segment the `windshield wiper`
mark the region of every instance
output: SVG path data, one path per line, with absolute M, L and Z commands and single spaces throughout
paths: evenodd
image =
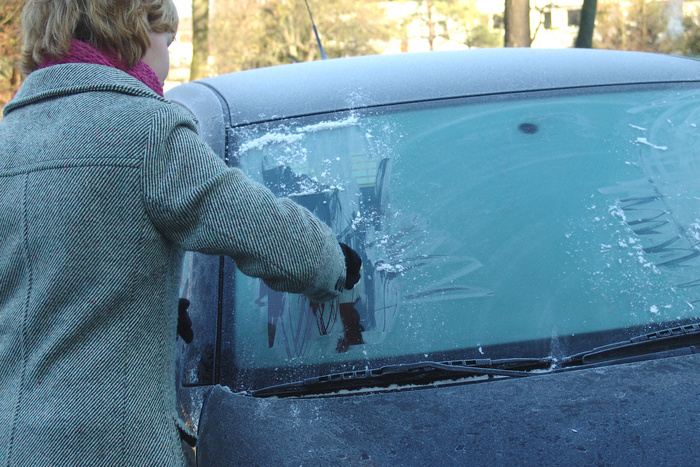
M 670 356 L 669 351 L 678 354 L 696 353 L 700 344 L 700 323 L 692 323 L 645 334 L 627 340 L 606 345 L 572 355 L 562 360 L 560 364 L 562 368 L 604 363 L 619 363 L 621 359 L 627 361 L 642 360 L 653 358 L 652 354 L 657 354 L 661 357 Z
M 281 397 L 328 394 L 346 390 L 356 390 L 364 388 L 384 388 L 395 385 L 425 385 L 440 381 L 445 381 L 478 376 L 499 377 L 524 377 L 545 373 L 554 373 L 593 366 L 621 363 L 695 353 L 700 353 L 700 323 L 693 323 L 641 335 L 627 340 L 605 345 L 572 355 L 557 362 L 553 357 L 531 358 L 456 360 L 439 362 L 427 361 L 403 364 L 389 365 L 378 368 L 335 373 L 294 382 L 276 385 L 252 391 L 253 397 Z
M 391 365 L 378 368 L 337 373 L 307 379 L 300 381 L 272 386 L 253 391 L 251 395 L 255 397 L 315 395 L 346 390 L 354 390 L 364 388 L 377 388 L 395 385 L 418 384 L 428 384 L 438 381 L 477 376 L 525 377 L 530 375 L 532 370 L 549 370 L 554 360 L 546 356 L 545 358 L 521 358 L 493 360 L 489 359 L 463 360 L 438 362 L 430 361 Z

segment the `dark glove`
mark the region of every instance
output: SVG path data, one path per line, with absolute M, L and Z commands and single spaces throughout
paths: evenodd
M 346 269 L 346 276 L 345 289 L 347 290 L 352 289 L 355 284 L 360 280 L 360 272 L 362 261 L 357 253 L 347 245 L 343 243 L 339 243 L 345 257 Z
M 187 311 L 190 301 L 184 298 L 180 298 L 178 305 L 178 316 L 177 331 L 178 335 L 182 338 L 184 342 L 188 344 L 192 342 L 194 335 L 192 328 L 192 322 Z

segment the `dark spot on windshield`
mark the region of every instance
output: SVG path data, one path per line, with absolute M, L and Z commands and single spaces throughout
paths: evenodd
M 537 125 L 530 123 L 523 123 L 518 126 L 519 131 L 525 134 L 533 134 L 537 133 L 539 129 Z

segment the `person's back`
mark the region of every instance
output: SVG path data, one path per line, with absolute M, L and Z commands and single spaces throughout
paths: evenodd
M 177 321 L 177 294 L 183 249 L 231 256 L 243 273 L 261 277 L 273 289 L 301 293 L 318 302 L 331 299 L 359 280 L 359 260 L 349 261 L 328 227 L 290 200 L 278 199 L 237 170 L 228 168 L 197 136 L 193 119 L 137 77 L 114 67 L 70 60 L 31 71 L 16 98 L 6 106 L 0 126 L 0 437 L 7 441 L 0 446 L 1 465 L 178 465 L 182 463 L 175 407 L 174 361 Z M 149 2 L 174 8 L 170 0 Z M 116 9 L 108 0 L 92 0 Z M 28 8 L 41 2 L 29 0 Z
M 41 99 L 27 86 L 9 108 L 0 128 L 0 271 L 0 360 L 3 364 L 1 391 L 0 429 L 14 459 L 25 465 L 49 463 L 58 454 L 67 464 L 96 462 L 115 466 L 125 461 L 123 450 L 140 451 L 149 458 L 177 458 L 173 452 L 162 452 L 164 447 L 178 447 L 174 397 L 172 357 L 174 353 L 177 298 L 172 282 L 181 249 L 163 239 L 145 211 L 142 169 L 150 122 L 169 105 L 154 98 L 94 90 L 105 77 L 105 70 L 99 70 L 99 80 L 87 80 L 84 86 L 60 80 L 76 73 L 54 69 L 70 67 L 88 73 L 97 66 L 72 64 L 35 71 L 30 77 L 37 90 L 52 89 L 62 98 Z M 155 444 L 165 436 L 175 440 L 163 446 Z M 38 445 L 51 446 L 51 453 L 33 449 Z M 93 451 L 92 458 L 84 456 L 86 444 Z M 138 91 L 135 82 L 123 89 Z M 177 118 L 177 108 L 166 111 Z

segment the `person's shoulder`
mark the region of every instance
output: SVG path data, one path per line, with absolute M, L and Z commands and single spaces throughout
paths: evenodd
M 147 111 L 152 111 L 172 104 L 141 81 L 120 70 L 102 65 L 78 63 L 67 63 L 47 67 L 35 71 L 28 75 L 12 101 L 8 105 L 5 111 L 11 111 L 17 108 L 48 100 L 65 97 L 74 100 L 76 107 L 93 104 L 111 108 L 115 113 L 120 107 L 125 112 L 133 112 L 135 107 Z
M 195 117 L 188 111 L 179 105 L 167 100 L 156 103 L 148 103 L 154 109 L 153 124 L 162 128 L 167 131 L 171 131 L 174 127 L 184 126 L 198 134 L 198 123 Z

